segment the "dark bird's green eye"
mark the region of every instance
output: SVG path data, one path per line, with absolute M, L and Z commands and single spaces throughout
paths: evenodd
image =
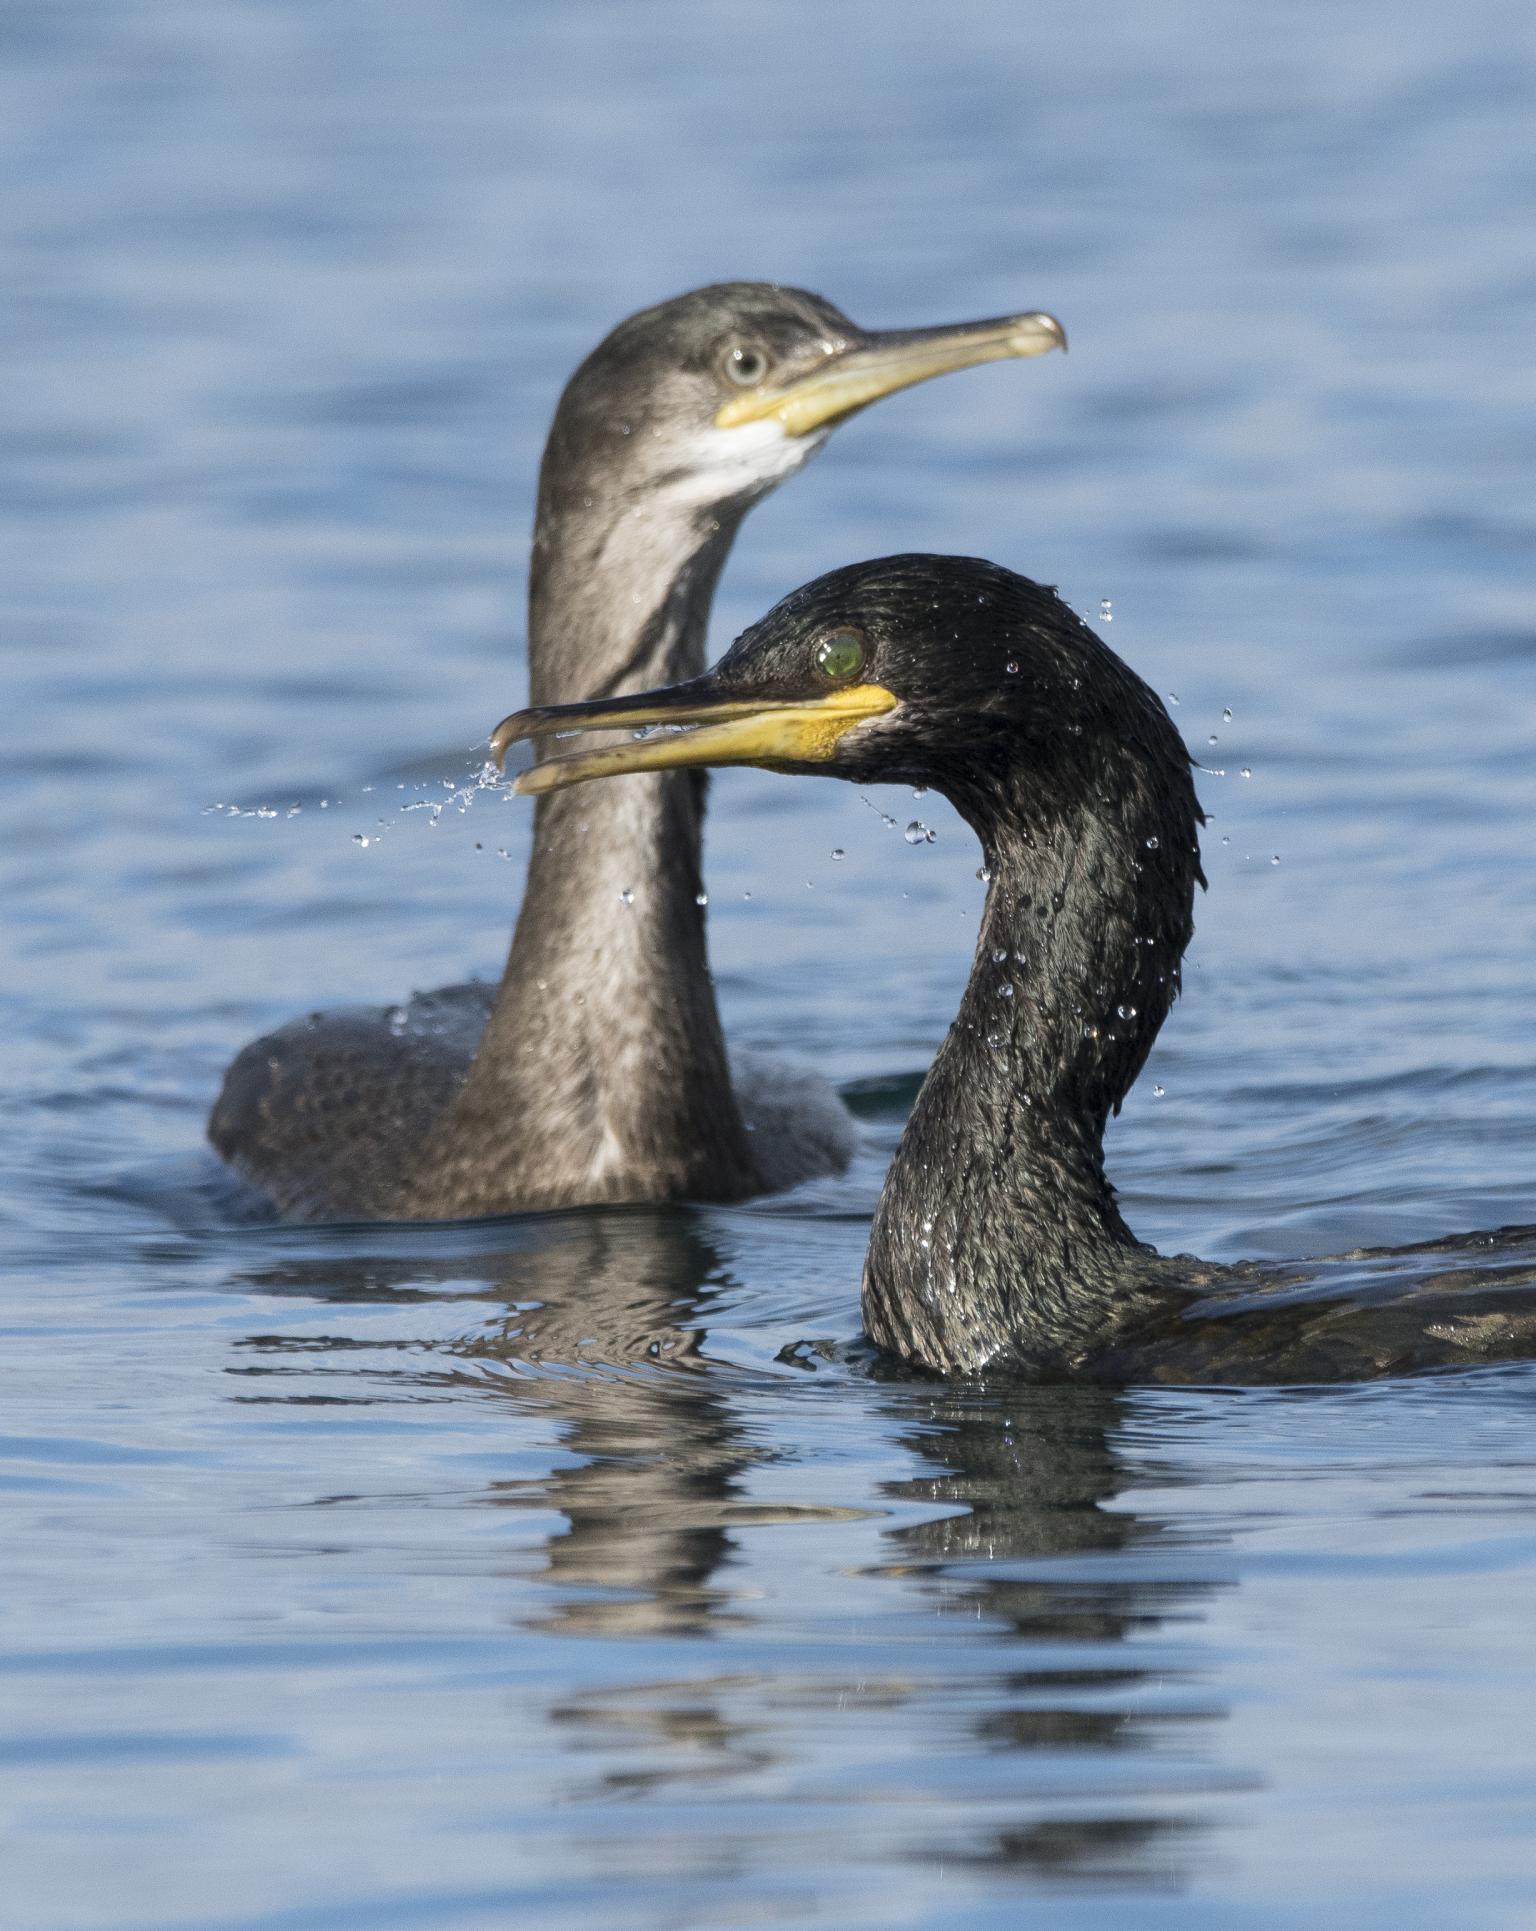
M 752 344 L 735 343 L 729 346 L 722 357 L 722 369 L 728 380 L 742 388 L 756 386 L 766 377 L 769 367 L 769 358 L 761 348 Z
M 832 632 L 820 641 L 816 648 L 815 659 L 818 669 L 827 677 L 835 681 L 844 681 L 858 674 L 865 662 L 865 648 L 862 636 L 850 628 Z

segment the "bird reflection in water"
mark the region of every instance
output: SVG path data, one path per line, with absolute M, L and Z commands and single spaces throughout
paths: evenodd
M 838 1640 L 813 1654 L 796 1642 L 771 1674 L 726 1669 L 575 1695 L 555 1712 L 578 1748 L 605 1761 L 595 1784 L 604 1794 L 729 1781 L 777 1764 L 780 1774 L 819 1778 L 821 1748 L 846 1726 L 888 1741 L 905 1761 L 919 1733 L 935 1794 L 902 1842 L 902 1857 L 992 1865 L 1052 1886 L 1129 1880 L 1177 1889 L 1196 1861 L 1206 1799 L 1239 1783 L 1200 1745 L 1224 1713 L 1158 1636 L 1224 1585 L 1193 1556 L 1165 1565 L 1161 1523 L 1116 1505 L 1131 1479 L 1115 1443 L 1128 1398 L 1103 1389 L 952 1389 L 904 1379 L 879 1383 L 806 1349 L 793 1357 L 817 1374 L 844 1377 L 852 1428 L 874 1426 L 921 1470 L 882 1485 L 886 1499 L 945 1511 L 879 1531 L 879 1555 L 861 1571 L 869 1631 L 882 1660 L 867 1663 Z M 545 1308 L 509 1319 L 496 1341 L 519 1360 L 572 1358 L 557 1333 L 607 1355 L 616 1372 L 513 1384 L 541 1404 L 557 1401 L 570 1423 L 565 1445 L 590 1459 L 538 1481 L 498 1485 L 496 1499 L 560 1508 L 569 1531 L 548 1544 L 548 1578 L 560 1595 L 542 1626 L 605 1636 L 777 1634 L 772 1617 L 720 1580 L 755 1524 L 868 1517 L 870 1509 L 755 1507 L 746 1493 L 753 1464 L 773 1458 L 745 1416 L 762 1395 L 703 1354 L 710 1299 L 727 1276 L 726 1262 L 684 1216 L 626 1216 L 601 1265 L 571 1252 L 569 1315 Z M 983 1763 L 973 1803 L 948 1796 L 933 1750 Z M 909 1651 L 913 1594 L 942 1625 L 947 1661 L 935 1669 L 930 1625 Z M 614 1337 L 661 1352 L 674 1372 L 635 1374 Z M 605 1279 L 603 1336 L 594 1336 L 585 1291 L 595 1272 Z M 850 1546 L 871 1545 L 870 1530 L 850 1531 Z M 892 1664 L 890 1619 L 904 1653 Z
M 785 1350 L 803 1372 L 742 1369 L 706 1350 L 733 1287 L 729 1241 L 697 1213 L 642 1208 L 523 1221 L 494 1252 L 366 1265 L 332 1256 L 273 1271 L 272 1289 L 351 1301 L 385 1295 L 431 1302 L 435 1285 L 484 1321 L 406 1372 L 456 1396 L 503 1401 L 553 1424 L 559 1445 L 538 1473 L 492 1480 L 481 1505 L 559 1518 L 560 1527 L 516 1554 L 507 1599 L 516 1623 L 543 1636 L 632 1644 L 640 1670 L 588 1689 L 556 1688 L 542 1715 L 590 1775 L 573 1786 L 577 1798 L 760 1796 L 765 1773 L 795 1807 L 835 1805 L 853 1858 L 973 1865 L 1038 1889 L 1132 1881 L 1177 1889 L 1198 1864 L 1211 1796 L 1234 1787 L 1212 1744 L 1223 1710 L 1204 1693 L 1184 1647 L 1168 1636 L 1223 1584 L 1192 1550 L 1169 1551 L 1160 1522 L 1122 1505 L 1137 1478 L 1118 1444 L 1131 1397 L 1101 1388 L 941 1386 L 829 1350 Z M 827 1428 L 864 1442 L 834 1503 L 758 1499 L 752 1474 Z M 789 1523 L 835 1529 L 836 1547 L 805 1545 L 804 1580 L 775 1568 L 751 1532 Z M 822 1627 L 816 1582 L 828 1565 L 852 1579 L 857 1612 Z M 852 1751 L 864 1767 L 851 1798 L 840 1769 Z M 663 1668 L 643 1645 L 683 1639 Z
M 983 1657 L 1005 1648 L 1007 1661 L 986 1664 L 963 1696 L 947 1690 L 980 1752 L 1022 1754 L 1031 1767 L 997 1775 L 968 1844 L 957 1847 L 951 1834 L 929 1843 L 917 1854 L 1026 1872 L 1040 1882 L 1081 1885 L 1127 1881 L 1177 1890 L 1197 1862 L 1204 1799 L 1245 1784 L 1211 1761 L 1211 1731 L 1226 1711 L 1204 1693 L 1193 1666 L 1157 1643 L 1169 1623 L 1187 1623 L 1223 1584 L 1192 1551 L 1168 1567 L 1162 1522 L 1120 1504 L 1138 1474 L 1125 1466 L 1116 1444 L 1131 1398 L 1108 1389 L 1004 1386 L 938 1390 L 914 1427 L 908 1400 L 893 1404 L 903 1444 L 927 1469 L 888 1487 L 894 1497 L 942 1506 L 948 1513 L 891 1531 L 893 1572 L 908 1579 Z M 996 1800 L 1011 1786 L 1020 1794 L 1005 1819 Z M 1119 1762 L 1107 1776 L 1105 1759 L 1141 1758 L 1135 1769 Z
M 604 1213 L 569 1223 L 559 1240 L 502 1277 L 501 1292 L 523 1304 L 461 1349 L 480 1360 L 501 1360 L 526 1372 L 497 1378 L 496 1387 L 521 1405 L 532 1405 L 558 1420 L 566 1453 L 581 1459 L 539 1478 L 496 1483 L 487 1499 L 510 1506 L 554 1507 L 565 1517 L 566 1531 L 548 1542 L 546 1579 L 554 1589 L 543 1626 L 602 1636 L 693 1635 L 734 1614 L 730 1593 L 713 1580 L 730 1551 L 730 1525 L 752 1514 L 739 1479 L 756 1456 L 737 1427 L 729 1401 L 702 1358 L 707 1310 L 725 1273 L 723 1260 L 693 1215 L 660 1209 Z

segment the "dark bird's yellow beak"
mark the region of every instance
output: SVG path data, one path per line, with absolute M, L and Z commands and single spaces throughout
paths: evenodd
M 882 685 L 864 684 L 841 687 L 809 699 L 779 700 L 731 697 L 714 691 L 706 676 L 675 687 L 638 696 L 524 710 L 505 719 L 491 736 L 491 751 L 499 768 L 511 743 L 533 737 L 583 731 L 682 727 L 625 743 L 550 757 L 518 775 L 514 788 L 523 795 L 539 795 L 595 778 L 692 766 L 754 765 L 772 768 L 827 762 L 844 736 L 858 724 L 896 708 L 899 699 Z
M 724 403 L 714 417 L 716 427 L 727 428 L 769 419 L 776 420 L 787 435 L 798 436 L 835 422 L 892 393 L 943 374 L 1002 359 L 1036 356 L 1068 345 L 1064 329 L 1054 317 L 1041 311 L 957 325 L 873 334 L 831 356 L 813 371 L 781 386 L 768 381 Z

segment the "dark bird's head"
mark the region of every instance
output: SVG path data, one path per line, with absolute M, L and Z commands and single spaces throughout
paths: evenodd
M 519 776 L 518 789 L 537 794 L 596 777 L 680 766 L 746 764 L 866 782 L 902 782 L 931 787 L 952 800 L 988 847 L 1010 825 L 1026 828 L 1084 811 L 1120 816 L 1144 833 L 1142 850 L 1175 849 L 1192 861 L 1198 817 L 1187 752 L 1160 700 L 1053 591 L 983 559 L 907 554 L 843 567 L 793 592 L 741 635 L 712 671 L 687 683 L 632 697 L 517 713 L 500 725 L 494 741 L 498 756 L 515 739 L 597 729 L 655 730 L 653 735 L 607 748 L 558 754 Z
M 749 505 L 801 465 L 839 421 L 885 395 L 942 373 L 1008 357 L 1034 356 L 1065 345 L 1065 334 L 1054 318 L 1038 312 L 952 326 L 867 332 L 819 295 L 771 284 L 734 281 L 705 287 L 639 312 L 622 322 L 578 367 L 560 399 L 545 460 L 544 491 L 585 488 L 595 462 L 623 488 L 710 510 Z

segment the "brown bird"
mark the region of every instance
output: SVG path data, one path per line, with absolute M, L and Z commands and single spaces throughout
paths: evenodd
M 351 1008 L 304 1018 L 248 1045 L 232 1063 L 208 1125 L 221 1155 L 290 1219 L 443 1219 L 591 1202 L 740 1198 L 845 1167 L 855 1143 L 854 1124 L 828 1084 L 768 1056 L 726 1053 L 707 964 L 700 858 L 705 789 L 696 772 L 638 778 L 580 805 L 554 798 L 539 808 L 528 881 L 500 988 L 456 986 L 413 998 L 406 1008 Z M 542 461 L 530 580 L 528 652 L 534 704 L 602 698 L 698 673 L 714 586 L 743 515 L 809 458 L 841 420 L 894 391 L 949 371 L 1066 346 L 1061 325 L 1041 312 L 951 327 L 867 333 L 818 296 L 765 284 L 729 283 L 698 290 L 628 318 L 580 365 L 561 396 Z

